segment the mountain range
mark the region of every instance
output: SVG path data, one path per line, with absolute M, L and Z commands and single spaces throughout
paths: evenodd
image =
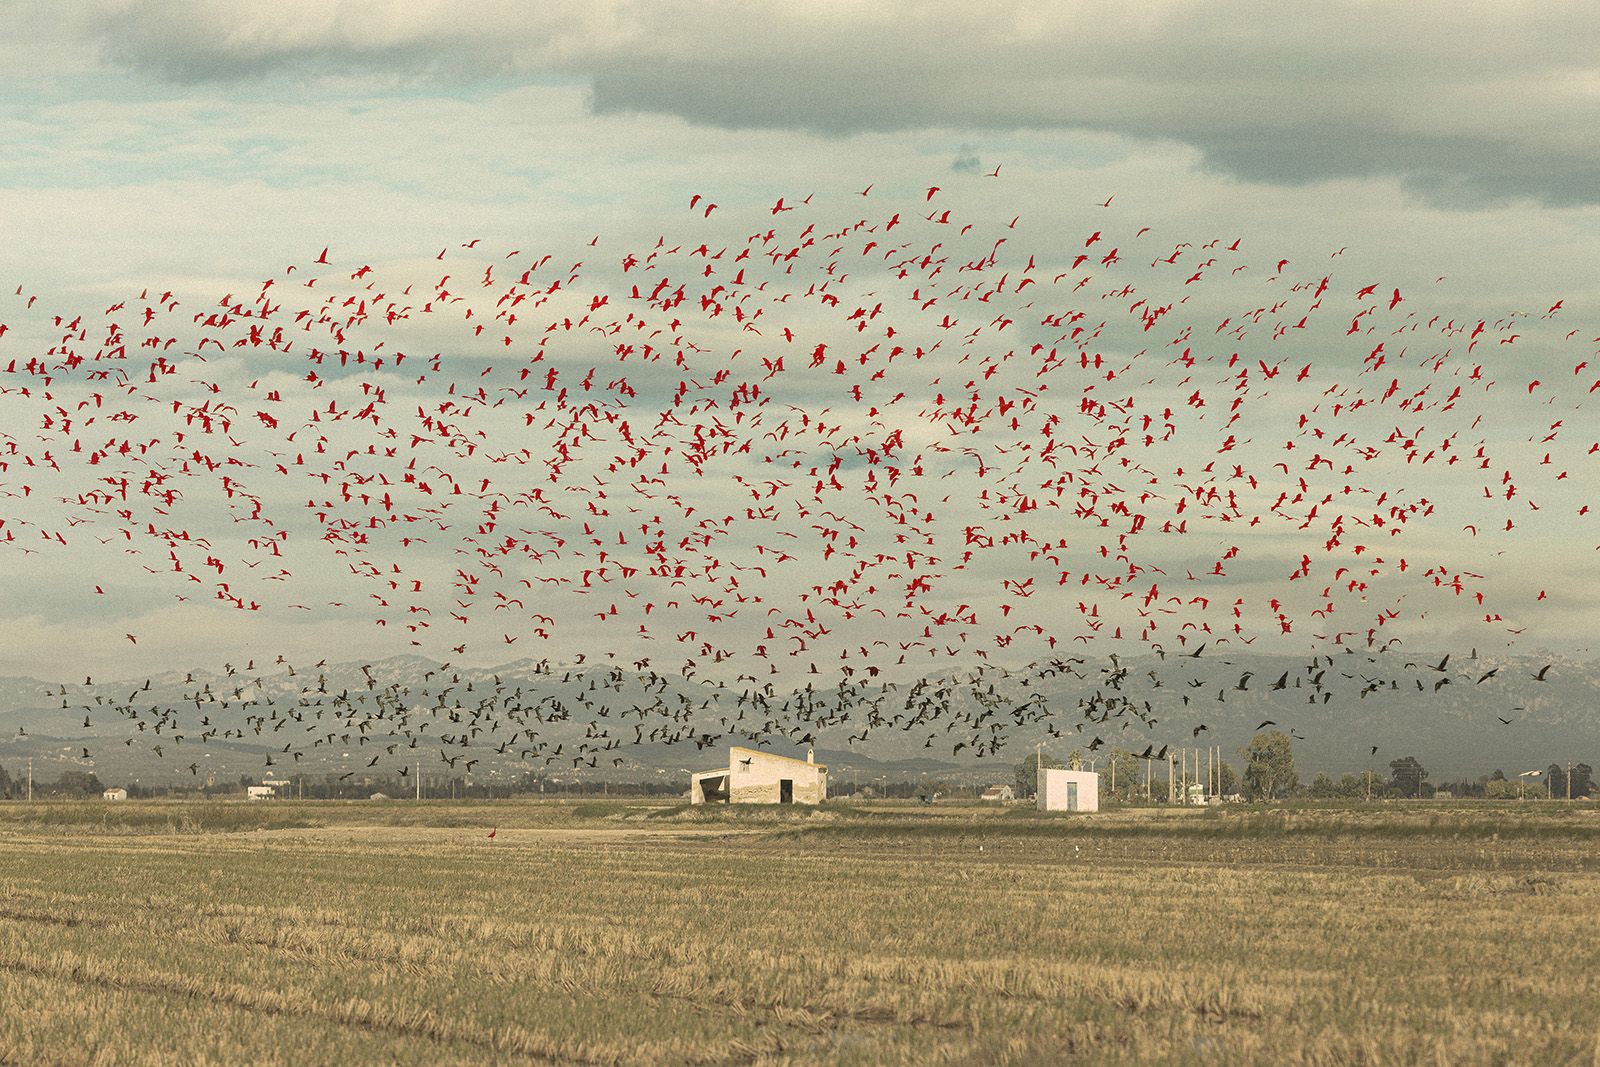
M 1531 769 L 1566 760 L 1600 763 L 1600 663 L 1540 655 L 1479 656 L 1475 651 L 1455 656 L 1352 652 L 1313 656 L 1232 653 L 1098 660 L 1069 656 L 1044 673 L 993 672 L 976 682 L 955 668 L 923 678 L 920 713 L 903 711 L 911 687 L 874 688 L 885 724 L 863 733 L 864 710 L 836 708 L 802 725 L 766 712 L 725 726 L 738 694 L 673 676 L 643 676 L 615 668 L 514 661 L 491 667 L 456 667 L 414 656 L 297 670 L 273 663 L 106 682 L 0 677 L 0 764 L 14 775 L 30 756 L 42 780 L 66 770 L 93 770 L 103 781 L 156 783 L 299 773 L 319 775 L 362 769 L 378 754 L 377 772 L 419 766 L 429 777 L 463 773 L 461 763 L 445 766 L 438 737 L 482 721 L 470 744 L 474 777 L 512 776 L 531 769 L 549 780 L 669 781 L 724 763 L 728 744 L 755 744 L 798 757 L 811 747 L 836 781 L 935 779 L 969 784 L 1009 780 L 1013 766 L 1040 746 L 1060 759 L 1076 748 L 1097 761 L 1115 747 L 1136 752 L 1220 746 L 1231 763 L 1259 728 L 1289 731 L 1301 774 L 1385 771 L 1390 760 L 1415 755 L 1435 781 Z M 472 710 L 492 694 L 499 707 L 563 706 L 535 727 L 543 749 L 507 743 L 500 710 L 475 720 Z M 409 709 L 412 727 L 366 712 L 330 730 L 328 704 L 342 700 L 347 714 L 385 688 Z

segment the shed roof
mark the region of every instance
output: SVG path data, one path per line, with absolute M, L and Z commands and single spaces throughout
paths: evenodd
M 730 746 L 730 759 L 734 753 L 751 753 L 767 759 L 780 760 L 791 762 L 825 771 L 827 768 L 825 764 L 817 763 L 803 759 L 779 755 L 771 752 L 739 746 Z

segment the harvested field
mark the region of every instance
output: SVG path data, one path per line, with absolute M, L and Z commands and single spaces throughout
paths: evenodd
M 1308 809 L 1273 812 L 1110 812 L 1086 819 L 974 808 L 834 807 L 821 811 L 688 810 L 623 800 L 608 804 L 164 804 L 0 805 L 0 1062 L 55 1063 L 1016 1063 L 1600 1063 L 1600 815 L 1551 805 Z

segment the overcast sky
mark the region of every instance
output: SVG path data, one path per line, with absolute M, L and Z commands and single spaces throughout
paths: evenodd
M 1147 225 L 1168 242 L 1227 233 L 1296 261 L 1324 263 L 1341 248 L 1343 278 L 1429 291 L 1432 311 L 1476 319 L 1544 309 L 1560 298 L 1569 326 L 1600 332 L 1600 25 L 1588 3 L 1420 4 L 1110 3 L 554 3 L 286 0 L 269 3 L 110 0 L 66 6 L 0 1 L 0 290 L 38 294 L 43 307 L 97 311 L 148 286 L 211 302 L 333 248 L 338 258 L 422 277 L 435 250 L 480 237 L 487 247 L 581 249 L 592 236 L 644 243 L 697 192 L 755 219 L 776 196 L 839 203 L 872 183 L 878 196 L 913 200 L 937 183 L 999 221 L 1021 214 L 1044 234 Z M 245 649 L 367 655 L 400 650 L 335 618 L 241 617 L 174 605 L 158 591 L 135 587 L 119 599 L 86 599 L 71 581 L 81 557 L 7 560 L 0 673 L 38 673 L 41 656 L 69 656 L 100 671 L 220 660 Z M 1569 524 L 1499 564 L 1509 589 L 1563 588 L 1523 639 L 1577 652 L 1599 620 L 1594 528 Z M 1480 632 L 1447 612 L 1416 632 L 1437 644 Z M 27 329 L 15 325 L 0 360 L 26 356 Z M 1541 414 L 1495 431 L 1517 440 L 1542 427 Z

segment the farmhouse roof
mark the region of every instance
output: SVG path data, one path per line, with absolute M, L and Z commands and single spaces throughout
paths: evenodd
M 799 758 L 780 755 L 766 751 L 739 746 L 731 746 L 730 751 L 730 756 L 734 753 L 750 753 L 769 759 L 782 760 L 791 762 L 825 771 L 827 768 L 825 764 L 817 763 Z

